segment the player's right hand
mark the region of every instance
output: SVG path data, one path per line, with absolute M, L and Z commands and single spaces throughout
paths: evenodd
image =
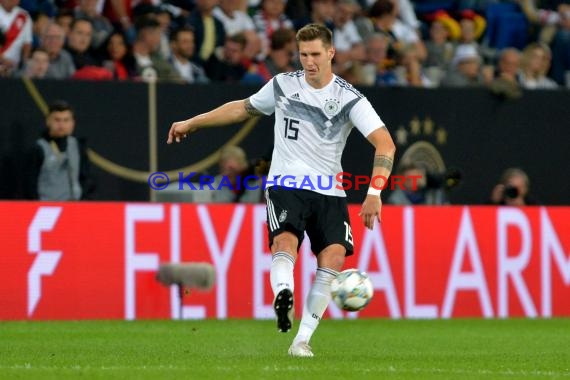
M 186 138 L 188 134 L 196 130 L 197 129 L 190 126 L 190 120 L 184 120 L 186 121 L 174 122 L 171 127 L 168 135 L 167 144 L 170 144 L 175 141 L 178 143 L 180 142 L 182 138 Z
M 379 222 L 381 222 L 381 210 L 382 204 L 380 196 L 372 195 L 367 195 L 362 205 L 362 207 L 358 215 L 361 217 L 365 227 L 371 230 L 373 229 L 375 219 L 378 219 Z

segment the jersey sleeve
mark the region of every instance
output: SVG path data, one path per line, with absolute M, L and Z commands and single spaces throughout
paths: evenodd
M 273 81 L 277 79 L 274 78 L 268 82 L 256 93 L 252 95 L 249 99 L 253 107 L 259 111 L 266 115 L 271 115 L 275 110 L 275 101 Z
M 356 103 L 350 112 L 349 116 L 352 123 L 362 134 L 366 137 L 373 131 L 378 128 L 385 127 L 385 125 L 370 103 L 366 98 L 362 98 L 361 100 Z

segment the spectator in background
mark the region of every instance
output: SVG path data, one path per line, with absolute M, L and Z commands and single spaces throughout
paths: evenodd
M 475 46 L 468 44 L 470 45 L 461 45 L 457 47 L 450 70 L 446 74 L 441 83 L 442 86 L 452 86 L 456 87 L 475 86 L 482 85 L 484 82 L 481 72 L 481 58 L 477 51 Z
M 261 50 L 261 41 L 255 30 L 255 27 L 253 21 L 249 15 L 243 11 L 239 10 L 240 2 L 239 0 L 220 0 L 219 6 L 216 7 L 213 11 L 213 15 L 222 22 L 227 36 L 231 36 L 242 32 L 246 38 L 247 42 L 245 54 L 250 59 L 255 57 Z
M 254 174 L 253 168 L 249 164 L 245 153 L 243 149 L 237 146 L 229 146 L 222 149 L 220 153 L 219 168 L 219 174 L 214 179 L 213 186 L 215 190 L 212 195 L 212 201 L 220 203 L 260 203 L 262 194 L 261 187 L 261 181 Z M 248 176 L 252 176 L 251 180 L 244 180 Z
M 295 36 L 295 31 L 292 29 L 279 29 L 272 34 L 271 41 L 271 49 L 267 58 L 263 61 L 254 66 L 255 68 L 251 74 L 252 77 L 248 78 L 248 82 L 254 82 L 265 83 L 279 73 L 296 71 L 299 67 L 296 63 L 296 54 L 297 50 Z
M 333 20 L 336 10 L 336 6 L 337 0 L 311 0 L 310 3 L 311 4 L 309 16 L 305 18 L 296 20 L 294 24 L 296 30 L 297 30 L 308 24 L 313 23 L 319 24 L 323 25 L 332 30 L 334 29 L 334 25 Z
M 270 49 L 271 39 L 273 32 L 279 29 L 294 29 L 293 22 L 285 15 L 284 11 L 287 0 L 262 0 L 261 7 L 254 15 L 253 19 L 256 31 L 261 41 L 261 52 L 256 59 L 263 60 L 268 54 Z
M 4 41 L 0 50 L 0 65 L 6 73 L 11 73 L 18 69 L 21 63 L 25 61 L 30 55 L 32 47 L 32 41 L 33 37 L 32 30 L 32 21 L 27 11 L 18 6 L 20 0 L 0 0 L 0 30 L 4 36 Z
M 207 77 L 203 68 L 191 61 L 195 51 L 195 42 L 193 29 L 189 27 L 181 27 L 172 31 L 170 35 L 170 43 L 172 54 L 170 61 L 181 77 L 188 83 L 205 83 L 209 82 L 209 78 Z
M 334 28 L 333 41 L 336 49 L 335 58 L 335 72 L 341 76 L 348 68 L 357 63 L 364 61 L 366 57 L 366 52 L 363 41 L 353 20 L 355 13 L 360 9 L 355 0 L 338 0 L 334 17 Z
M 395 56 L 397 48 L 397 38 L 392 30 L 395 24 L 397 18 L 396 9 L 393 2 L 390 0 L 376 0 L 368 10 L 368 22 L 369 20 L 368 30 L 365 35 L 366 37 L 371 33 L 379 33 L 384 35 L 388 38 L 389 44 L 389 55 Z
M 120 30 L 128 36 L 128 40 L 132 41 L 135 32 L 132 21 L 133 13 L 133 8 L 137 0 L 104 0 L 103 5 L 102 13 L 111 23 L 115 29 Z
M 367 37 L 365 44 L 366 54 L 366 61 L 357 75 L 358 79 L 356 83 L 369 86 L 390 86 L 397 85 L 397 78 L 395 73 L 393 70 L 393 64 L 387 59 L 387 53 L 389 46 L 389 37 L 381 33 L 373 33 Z
M 550 44 L 558 28 L 558 24 L 561 19 L 560 6 L 564 11 L 564 0 L 549 2 L 551 1 L 525 0 L 517 0 L 528 21 L 537 29 L 535 32 L 537 42 L 548 44 Z M 559 9 L 555 9 L 557 5 Z
M 224 45 L 226 38 L 226 33 L 222 22 L 213 16 L 213 10 L 218 4 L 219 0 L 196 0 L 196 7 L 187 20 L 194 30 L 196 49 L 197 53 L 194 58 L 194 62 L 203 65 L 213 56 L 216 49 Z
M 517 168 L 509 168 L 503 172 L 499 183 L 492 190 L 490 202 L 495 205 L 518 206 L 534 205 L 537 202 L 532 199 L 529 192 L 530 188 L 530 183 L 528 175 L 521 169 Z
M 491 89 L 495 94 L 504 96 L 512 99 L 522 97 L 522 93 L 518 78 L 520 67 L 521 55 L 518 49 L 514 48 L 507 48 L 501 51 L 496 72 L 490 86 Z
M 399 9 L 398 16 L 399 20 L 405 25 L 409 28 L 415 30 L 419 36 L 420 34 L 420 22 L 417 17 L 414 8 L 414 2 L 411 0 L 396 0 L 398 9 Z
M 105 68 L 113 73 L 113 78 L 117 80 L 126 80 L 138 78 L 137 64 L 125 35 L 121 32 L 116 31 L 111 34 L 106 42 L 103 44 L 105 49 L 103 53 L 104 65 Z
M 425 74 L 415 45 L 407 45 L 398 53 L 398 63 L 394 70 L 398 81 L 398 85 L 402 86 L 423 87 L 436 87 L 437 85 Z
M 520 74 L 519 79 L 522 87 L 526 89 L 553 89 L 558 87 L 556 82 L 546 76 L 547 72 L 549 71 L 551 60 L 551 53 L 550 49 L 547 45 L 540 43 L 530 43 L 523 51 Z
M 181 82 L 182 78 L 170 63 L 160 55 L 159 51 L 161 40 L 161 30 L 159 22 L 153 17 L 145 16 L 138 19 L 135 26 L 137 33 L 136 39 L 133 48 L 133 52 L 137 65 L 137 71 L 144 80 L 160 80 Z
M 166 7 L 161 6 L 157 8 L 155 16 L 160 25 L 161 33 L 161 41 L 159 51 L 161 57 L 168 60 L 172 53 L 170 49 L 170 39 L 169 39 L 172 22 L 172 16 Z
M 39 12 L 32 15 L 32 22 L 33 20 L 32 31 L 33 36 L 32 39 L 32 48 L 34 49 L 40 46 L 40 41 L 42 33 L 51 21 L 50 17 L 45 13 Z
M 84 141 L 73 136 L 75 125 L 74 111 L 67 103 L 59 101 L 50 105 L 46 119 L 46 128 L 26 158 L 25 192 L 26 198 L 47 201 L 61 201 L 87 199 L 92 199 L 94 188 L 94 182 L 91 176 L 89 162 L 86 151 L 86 146 Z
M 98 58 L 92 52 L 91 45 L 93 28 L 91 22 L 87 19 L 74 19 L 68 37 L 66 50 L 71 54 L 76 70 L 72 77 L 73 79 L 90 80 L 113 80 L 113 72 L 101 66 Z
M 429 38 L 426 42 L 427 57 L 423 64 L 429 77 L 434 83 L 439 84 L 446 72 L 449 68 L 454 54 L 454 45 L 452 41 L 460 36 L 460 28 L 458 23 L 445 12 L 438 12 L 434 17 L 429 29 Z
M 486 19 L 482 16 L 470 9 L 465 9 L 459 13 L 461 34 L 459 39 L 457 42 L 457 46 L 470 44 L 476 47 L 478 54 L 482 57 L 482 62 L 486 65 L 491 65 L 495 63 L 498 57 L 497 50 L 489 46 L 488 43 L 481 43 L 482 38 L 487 26 Z M 483 68 L 490 73 L 495 69 L 491 67 Z
M 551 45 L 552 49 L 552 78 L 560 85 L 566 85 L 566 87 L 570 88 L 570 4 L 562 4 L 558 6 L 558 11 L 560 18 L 557 31 L 556 31 Z
M 160 35 L 160 43 L 157 52 L 162 58 L 167 59 L 171 56 L 169 41 L 170 28 L 173 23 L 171 14 L 168 11 L 167 7 L 161 5 L 157 6 L 152 2 L 148 2 L 144 1 L 137 4 L 132 10 L 133 18 L 136 26 L 139 21 L 145 19 L 152 19 L 157 21 L 160 27 L 161 34 Z
M 50 59 L 49 66 L 45 77 L 52 79 L 66 79 L 71 77 L 75 72 L 75 67 L 70 53 L 63 49 L 65 38 L 64 31 L 61 26 L 55 23 L 52 23 L 47 26 L 42 35 L 41 42 L 41 47 L 48 52 Z
M 93 34 L 93 27 L 90 20 L 81 18 L 80 19 L 76 19 L 72 22 L 68 36 L 66 49 L 70 54 L 73 60 L 76 70 L 81 69 L 86 66 L 98 66 L 99 64 L 98 60 L 94 57 L 90 48 Z
M 79 5 L 74 11 L 75 19 L 86 19 L 91 22 L 93 30 L 92 36 L 91 47 L 95 49 L 99 48 L 107 39 L 113 31 L 113 27 L 109 20 L 100 13 L 97 8 L 98 0 L 79 0 Z
M 46 50 L 41 48 L 38 48 L 33 51 L 31 56 L 26 62 L 22 71 L 21 76 L 26 78 L 33 79 L 42 79 L 46 77 L 47 71 L 49 67 L 49 56 Z
M 510 82 L 517 83 L 517 76 L 519 72 L 521 63 L 521 54 L 519 50 L 515 48 L 507 48 L 501 51 L 499 61 L 497 67 L 497 78 L 501 78 L 505 80 Z
M 398 18 L 402 24 L 404 24 L 408 28 L 415 30 L 420 36 L 419 29 L 421 25 L 417 17 L 414 9 L 414 5 L 415 1 L 413 2 L 410 0 L 397 0 L 395 5 L 399 8 L 398 14 Z M 369 9 L 375 4 L 376 0 L 358 0 L 364 9 Z M 363 37 L 366 38 L 368 34 L 364 35 L 363 33 Z
M 460 22 L 459 22 L 461 33 L 458 41 L 458 45 L 471 45 L 475 46 L 481 56 L 482 53 L 480 45 L 478 41 L 482 35 L 485 29 L 486 23 L 484 19 L 480 16 L 470 10 L 464 10 L 460 15 Z
M 398 52 L 406 45 L 416 45 L 419 58 L 423 61 L 427 54 L 425 45 L 419 36 L 418 32 L 398 19 L 399 13 L 399 6 L 397 0 L 377 0 L 372 6 L 369 11 L 369 16 L 372 21 L 372 30 L 386 35 L 390 40 L 388 52 L 388 58 L 395 62 Z
M 211 80 L 231 83 L 240 82 L 244 77 L 248 70 L 244 62 L 246 61 L 245 52 L 246 40 L 244 35 L 240 33 L 236 35 L 228 37 L 222 49 L 217 49 L 215 54 L 212 55 L 205 66 L 206 74 Z
M 441 205 L 449 203 L 444 189 L 440 187 L 433 188 L 428 185 L 428 173 L 424 165 L 413 161 L 404 161 L 399 165 L 398 174 L 404 177 L 403 188 L 397 187 L 392 191 L 386 203 L 394 205 Z
M 387 47 L 384 65 L 387 68 L 393 68 L 396 62 L 397 53 L 402 46 L 402 43 L 398 41 L 398 39 L 393 30 L 397 17 L 396 9 L 392 0 L 377 0 L 368 11 L 368 15 L 370 19 L 370 32 L 366 34 L 367 37 L 371 33 L 378 33 L 384 35 L 388 44 Z
M 63 30 L 64 31 L 64 35 L 67 36 L 68 35 L 71 28 L 71 24 L 72 24 L 75 17 L 73 12 L 74 11 L 70 9 L 60 8 L 54 20 L 56 24 L 60 26 Z

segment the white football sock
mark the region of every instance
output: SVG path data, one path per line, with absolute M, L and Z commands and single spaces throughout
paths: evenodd
M 293 293 L 294 289 L 294 279 L 293 272 L 295 263 L 295 259 L 289 253 L 280 251 L 273 254 L 270 272 L 270 283 L 275 297 L 278 292 L 286 288 L 290 289 Z
M 318 268 L 316 272 L 316 276 L 308 295 L 303 308 L 303 314 L 298 333 L 293 342 L 295 344 L 302 341 L 308 343 L 317 327 L 321 318 L 325 311 L 331 299 L 331 283 L 338 273 L 332 269 L 324 268 Z

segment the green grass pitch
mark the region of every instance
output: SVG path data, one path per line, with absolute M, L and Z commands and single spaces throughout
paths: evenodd
M 323 320 L 311 343 L 315 358 L 292 358 L 287 356 L 287 350 L 294 333 L 278 334 L 274 322 L 245 320 L 163 321 L 0 322 L 0 379 L 286 379 L 570 379 L 570 319 L 446 320 L 403 320 L 364 319 L 360 320 Z

